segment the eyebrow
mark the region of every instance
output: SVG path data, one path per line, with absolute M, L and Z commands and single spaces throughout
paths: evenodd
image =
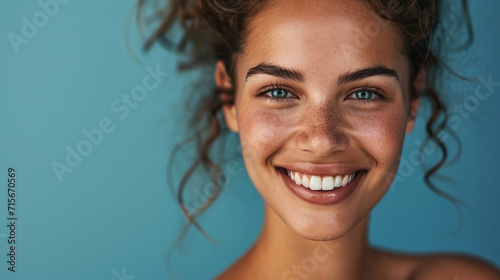
M 337 84 L 340 85 L 364 79 L 369 77 L 376 76 L 387 76 L 395 78 L 398 83 L 400 82 L 400 78 L 395 70 L 381 65 L 376 65 L 376 66 L 364 68 L 342 74 L 338 79 Z M 250 78 L 255 75 L 261 74 L 265 74 L 277 77 L 302 83 L 304 80 L 304 76 L 301 72 L 296 70 L 283 67 L 276 65 L 262 63 L 250 69 L 249 70 L 246 75 L 246 81 Z
M 387 76 L 395 78 L 398 83 L 400 82 L 399 76 L 398 76 L 397 72 L 393 69 L 388 68 L 384 66 L 378 65 L 379 66 L 370 67 L 357 70 L 343 74 L 338 78 L 337 84 L 340 85 L 374 76 Z
M 265 74 L 281 78 L 298 82 L 303 82 L 304 80 L 302 73 L 296 70 L 290 69 L 284 67 L 268 64 L 262 63 L 254 67 L 249 69 L 246 75 L 246 80 L 255 75 L 261 74 Z

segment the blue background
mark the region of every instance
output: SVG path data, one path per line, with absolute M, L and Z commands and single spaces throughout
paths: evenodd
M 218 274 L 246 250 L 259 233 L 264 206 L 244 170 L 228 177 L 229 183 L 219 199 L 200 219 L 202 226 L 217 242 L 213 243 L 192 229 L 187 236 L 182 250 L 169 248 L 184 224 L 184 220 L 167 187 L 166 172 L 167 159 L 175 143 L 183 138 L 180 117 L 193 112 L 182 107 L 192 76 L 175 74 L 177 57 L 158 46 L 145 55 L 141 52 L 141 40 L 133 19 L 135 1 L 73 1 L 60 6 L 58 11 L 15 51 L 8 37 L 9 33 L 22 34 L 23 16 L 32 21 L 34 15 L 43 10 L 37 1 L 10 1 L 2 3 L 0 11 L 0 82 L 1 86 L 0 119 L 0 193 L 0 279 L 175 279 L 167 272 L 169 265 L 185 279 L 209 279 Z M 458 133 L 463 145 L 463 153 L 459 162 L 444 171 L 454 181 L 443 185 L 445 189 L 467 203 L 460 232 L 451 236 L 459 224 L 459 216 L 452 206 L 429 191 L 423 184 L 421 168 L 411 163 L 411 156 L 419 147 L 414 143 L 424 138 L 423 119 L 419 119 L 419 127 L 407 138 L 403 158 L 411 164 L 401 175 L 402 182 L 394 185 L 373 212 L 370 240 L 375 245 L 398 250 L 425 252 L 447 251 L 471 253 L 500 266 L 500 221 L 500 190 L 497 175 L 499 155 L 499 85 L 490 92 L 484 85 L 481 92 L 491 94 L 465 117 L 461 117 Z M 468 71 L 475 76 L 500 82 L 500 37 L 498 33 L 500 2 L 491 0 L 480 0 L 470 4 L 477 38 L 472 54 L 478 61 Z M 81 131 L 96 129 L 106 117 L 113 123 L 114 131 L 103 134 L 102 140 L 69 172 L 59 180 L 52 167 L 53 162 L 65 163 L 67 145 L 74 149 L 86 138 Z M 7 270 L 7 169 L 11 165 L 17 169 L 16 234 L 17 261 L 15 274 Z M 113 102 L 142 84 L 148 67 L 170 73 L 125 116 L 111 110 Z M 228 158 L 238 167 L 244 166 L 237 152 Z M 237 150 L 236 136 L 231 135 L 229 149 Z M 464 100 L 454 100 L 455 104 L 465 105 Z M 196 183 L 203 184 L 209 179 L 202 178 Z

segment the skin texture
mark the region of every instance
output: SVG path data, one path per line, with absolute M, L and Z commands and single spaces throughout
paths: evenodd
M 265 201 L 265 217 L 262 232 L 253 247 L 236 263 L 218 279 L 444 279 L 453 279 L 454 275 L 442 271 L 438 274 L 432 265 L 441 260 L 449 269 L 466 268 L 468 263 L 476 273 L 480 267 L 492 270 L 489 278 L 462 278 L 457 279 L 495 279 L 494 270 L 485 264 L 461 259 L 459 267 L 451 257 L 441 257 L 407 256 L 385 252 L 369 247 L 366 241 L 370 212 L 387 191 L 397 170 L 405 135 L 412 130 L 420 99 L 410 99 L 410 87 L 421 86 L 422 72 L 415 81 L 410 81 L 410 65 L 401 48 L 400 34 L 359 1 L 314 1 L 314 5 L 307 1 L 293 0 L 277 0 L 268 5 L 249 23 L 249 33 L 242 53 L 237 57 L 234 81 L 229 77 L 221 61 L 217 65 L 216 82 L 219 87 L 235 87 L 235 103 L 223 108 L 228 127 L 239 134 L 246 167 L 252 181 Z M 303 200 L 289 190 L 277 168 L 299 163 L 314 167 L 330 164 L 332 175 L 337 175 L 342 168 L 364 170 L 356 189 L 348 198 L 332 205 L 318 205 Z M 263 73 L 247 76 L 248 70 L 262 64 L 276 65 L 300 73 L 303 78 L 294 80 Z M 338 82 L 345 75 L 362 68 L 381 66 L 394 70 L 398 76 L 376 75 L 345 83 Z M 371 100 L 357 99 L 355 93 L 367 87 L 375 93 Z M 287 92 L 286 97 L 270 99 L 270 89 L 278 85 Z

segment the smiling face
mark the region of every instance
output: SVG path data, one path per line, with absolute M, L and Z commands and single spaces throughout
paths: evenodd
M 235 103 L 224 107 L 225 118 L 230 129 L 239 133 L 246 167 L 252 181 L 267 205 L 292 229 L 303 237 L 316 240 L 330 240 L 344 235 L 369 214 L 391 185 L 391 175 L 396 173 L 405 135 L 413 127 L 413 118 L 409 117 L 418 106 L 418 100 L 409 102 L 410 83 L 408 58 L 402 52 L 400 34 L 360 1 L 330 1 L 274 0 L 251 20 L 243 51 L 236 60 L 235 83 Z M 230 82 L 224 73 L 223 65 L 219 62 L 216 75 L 219 87 Z

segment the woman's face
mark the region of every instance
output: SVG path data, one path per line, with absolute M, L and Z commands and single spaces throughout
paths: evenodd
M 235 88 L 236 96 L 234 105 L 223 108 L 229 128 L 239 133 L 246 167 L 250 177 L 266 203 L 286 224 L 303 237 L 316 240 L 327 240 L 341 237 L 367 216 L 387 190 L 397 169 L 405 135 L 412 127 L 414 113 L 419 101 L 410 102 L 409 61 L 402 51 L 398 32 L 361 1 L 329 1 L 275 0 L 250 21 L 249 33 L 241 55 L 236 60 Z M 219 75 L 223 70 L 219 64 L 218 71 Z

